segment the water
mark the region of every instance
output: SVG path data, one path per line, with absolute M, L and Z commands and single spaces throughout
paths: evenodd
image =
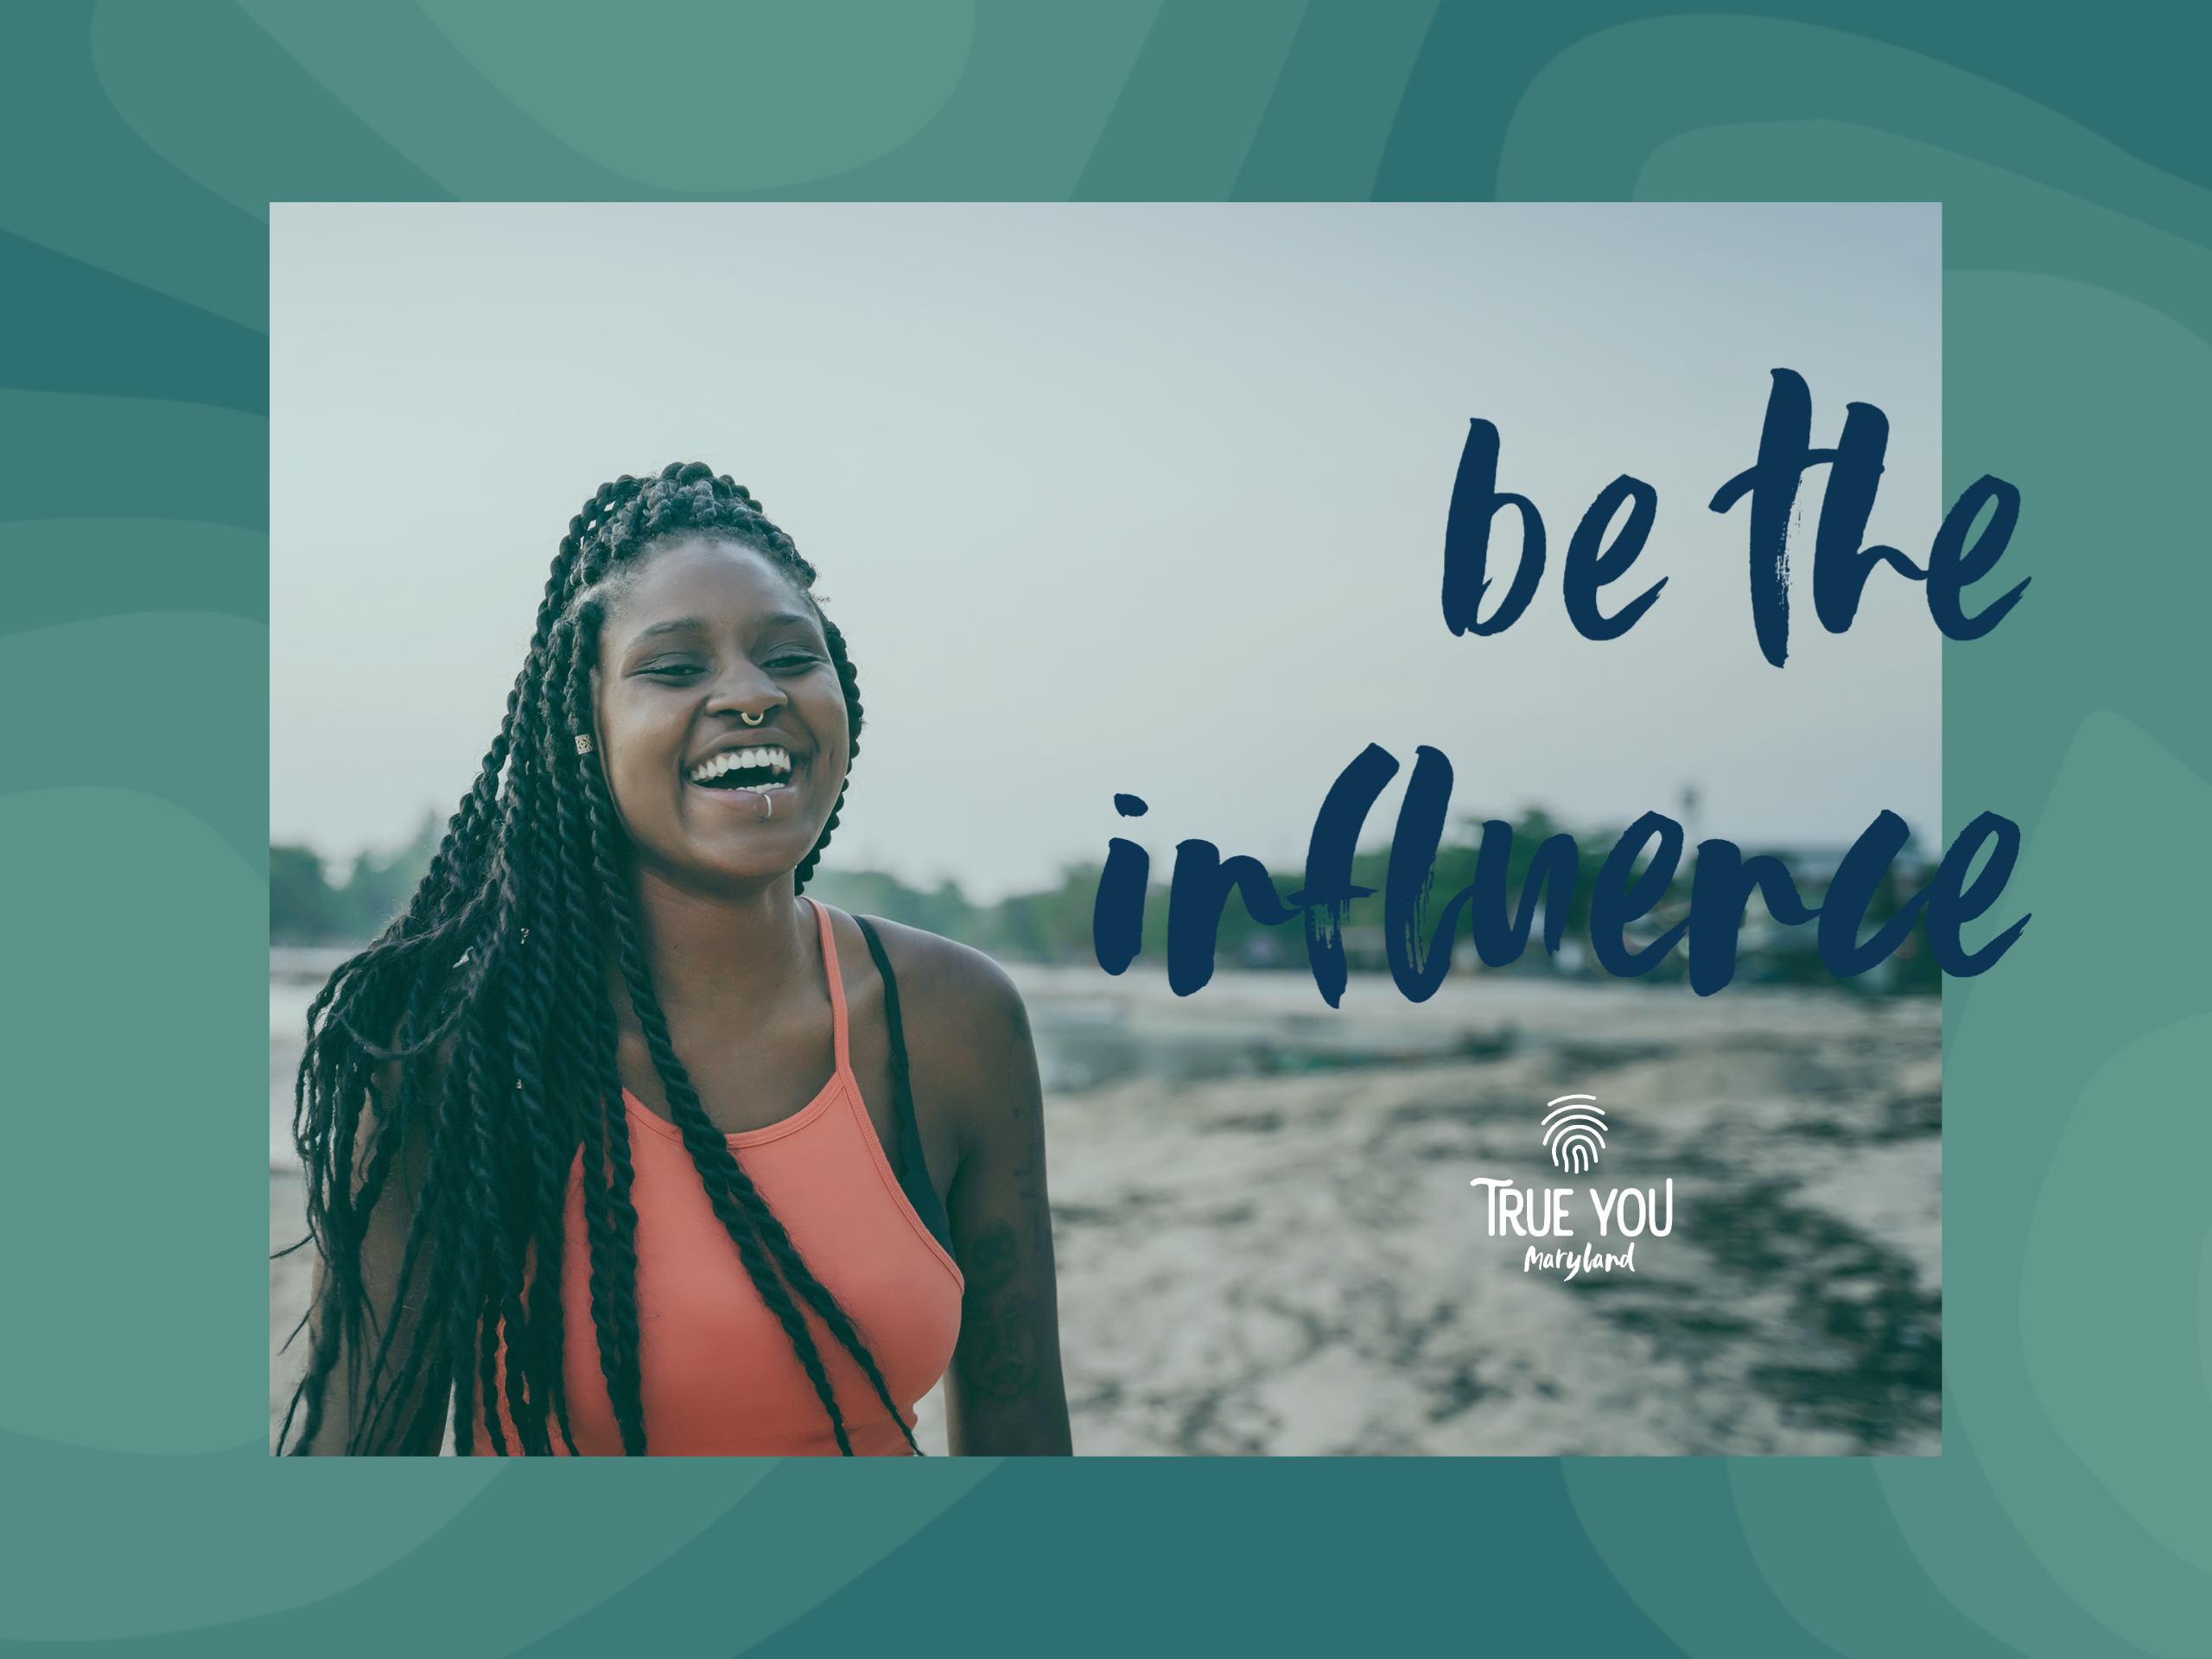
M 1941 1449 L 1941 1014 L 1937 1004 L 1742 988 L 1700 1001 L 1682 989 L 1503 979 L 1456 981 L 1417 1009 L 1381 981 L 1357 981 L 1338 1014 L 1293 976 L 1229 976 L 1179 1004 L 1161 983 L 1018 970 L 1053 1093 L 1046 1114 L 1064 1339 L 1078 1450 L 1123 1453 L 1929 1453 Z M 1533 1187 L 1570 1184 L 1546 1160 L 1539 1126 L 1547 1102 L 1570 1091 L 1596 1095 L 1613 1125 L 1599 1170 L 1573 1185 L 1675 1187 L 1673 1234 L 1640 1242 L 1636 1270 L 1574 1279 L 1522 1267 L 1530 1240 L 1488 1237 L 1478 1173 Z M 1589 1203 L 1577 1196 L 1578 1237 L 1592 1242 Z

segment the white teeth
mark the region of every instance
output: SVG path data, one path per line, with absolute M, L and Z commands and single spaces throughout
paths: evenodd
M 787 752 L 779 747 L 766 747 L 725 752 L 701 764 L 688 774 L 692 782 L 704 784 L 733 771 L 766 767 L 788 774 L 793 764 Z

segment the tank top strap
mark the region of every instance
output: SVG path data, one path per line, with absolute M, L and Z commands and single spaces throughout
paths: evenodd
M 810 898 L 805 899 L 816 917 L 819 930 L 824 968 L 833 1012 L 834 1063 L 838 1076 L 849 1078 L 851 1075 L 847 1005 L 829 909 Z
M 913 1103 L 897 979 L 876 930 L 864 917 L 855 917 L 882 982 L 901 1157 L 900 1186 L 916 1216 L 950 1258 L 953 1253 L 947 1214 L 927 1172 Z

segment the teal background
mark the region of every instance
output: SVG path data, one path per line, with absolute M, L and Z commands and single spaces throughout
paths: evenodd
M 10 1141 L 0 1180 L 0 1653 L 709 1655 L 863 1651 L 1359 1651 L 1396 1642 L 1630 1655 L 2196 1655 L 2212 1630 L 2212 1131 L 2202 1069 L 2212 1030 L 2212 742 L 2201 634 L 2212 577 L 2197 503 L 2212 423 L 2212 170 L 2202 116 L 2203 12 L 2139 3 L 2045 21 L 2012 7 L 1763 6 L 1758 16 L 1670 16 L 1648 6 L 1128 3 L 1063 9 L 959 0 L 787 8 L 639 0 L 620 10 L 547 0 L 119 0 L 7 8 L 0 119 L 1 705 L 10 709 L 0 804 Z M 2022 486 L 2024 514 L 2004 569 L 2036 585 L 1996 634 L 1945 648 L 1946 835 L 1991 808 L 2027 836 L 2005 911 L 2036 921 L 1999 969 L 1947 990 L 1946 1452 L 1929 1460 L 643 1466 L 272 1464 L 261 1415 L 260 1062 L 266 800 L 267 203 L 290 199 L 670 199 L 687 193 L 846 199 L 1940 199 L 1946 207 L 1946 493 L 1993 470 Z

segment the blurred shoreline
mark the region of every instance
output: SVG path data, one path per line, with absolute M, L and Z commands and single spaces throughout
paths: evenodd
M 1386 976 L 1355 975 L 1340 1010 L 1328 1009 L 1305 974 L 1224 970 L 1194 997 L 1175 998 L 1160 973 L 1007 963 L 1029 1009 L 1044 1078 L 1063 1347 L 1079 1454 L 1932 1454 L 1941 1450 L 1941 1001 L 1745 985 L 1700 1000 L 1685 988 L 1506 975 L 1452 976 L 1427 1003 L 1407 1003 Z M 1597 1096 L 1613 1128 L 1600 1169 L 1575 1185 L 1675 1182 L 1675 1230 L 1639 1245 L 1636 1271 L 1573 1281 L 1523 1268 L 1524 1241 L 1488 1236 L 1477 1174 L 1556 1185 L 1537 1128 L 1548 1100 L 1572 1090 Z M 288 1145 L 291 1088 L 306 1004 L 341 953 L 271 950 L 271 1249 L 299 1236 L 299 1181 Z M 306 1304 L 305 1252 L 272 1262 L 272 1438 L 297 1360 L 274 1351 Z M 925 1447 L 943 1447 L 941 1401 L 925 1402 Z

